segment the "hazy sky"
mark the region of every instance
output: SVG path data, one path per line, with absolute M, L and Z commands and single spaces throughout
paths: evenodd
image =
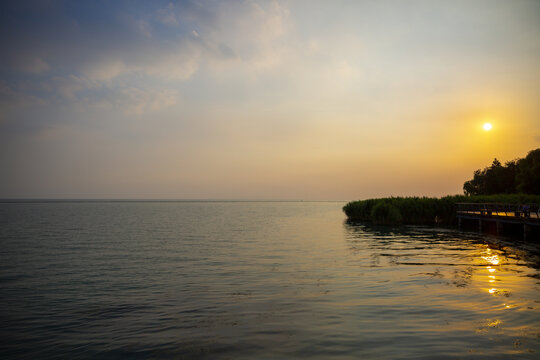
M 129 1 L 3 1 L 0 6 L 0 198 L 176 198 L 348 200 L 391 195 L 441 195 L 462 193 L 462 183 L 472 177 L 473 170 L 489 165 L 495 156 L 504 163 L 540 146 L 540 0 L 438 1 Z M 489 133 L 481 129 L 486 120 L 494 125 Z

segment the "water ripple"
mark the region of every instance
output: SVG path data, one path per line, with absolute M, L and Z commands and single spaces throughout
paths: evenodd
M 450 230 L 419 227 L 377 227 L 344 221 L 340 203 L 115 202 L 69 203 L 0 203 L 0 310 L 2 318 L 0 357 L 4 359 L 27 358 L 88 358 L 273 359 L 277 358 L 396 359 L 455 359 L 470 358 L 495 359 L 535 359 L 540 351 L 539 249 L 535 244 Z

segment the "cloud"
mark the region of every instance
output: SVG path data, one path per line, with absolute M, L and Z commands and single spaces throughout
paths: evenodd
M 148 90 L 137 88 L 127 88 L 119 91 L 119 96 L 115 102 L 115 106 L 127 115 L 141 115 L 151 111 L 158 111 L 172 106 L 178 103 L 179 95 L 177 91 L 171 89 L 157 90 Z
M 5 112 L 9 108 L 20 108 L 26 106 L 42 105 L 46 102 L 39 96 L 34 95 L 23 89 L 19 89 L 12 86 L 5 80 L 0 80 L 0 112 Z
M 365 166 L 375 184 L 382 168 L 402 161 L 395 154 L 414 159 L 423 158 L 422 168 L 435 167 L 442 157 L 453 164 L 456 153 L 451 145 L 456 140 L 464 155 L 475 146 L 455 139 L 479 142 L 465 130 L 472 117 L 484 112 L 496 113 L 508 103 L 523 113 L 502 112 L 501 119 L 537 119 L 539 114 L 534 95 L 538 90 L 538 15 L 538 4 L 497 2 L 486 11 L 485 3 L 471 5 L 464 1 L 450 5 L 420 1 L 408 6 L 398 2 L 286 2 L 249 0 L 213 1 L 167 1 L 118 0 L 113 2 L 7 2 L 0 16 L 0 41 L 0 137 L 19 149 L 48 131 L 51 135 L 41 149 L 28 152 L 30 159 L 35 153 L 55 160 L 43 171 L 49 171 L 52 185 L 58 172 L 58 154 L 68 157 L 78 153 L 89 161 L 72 158 L 90 173 L 103 173 L 102 161 L 119 154 L 126 169 L 152 169 L 158 159 L 163 162 L 158 171 L 141 171 L 171 183 L 185 181 L 187 174 L 194 174 L 194 185 L 202 181 L 201 193 L 215 187 L 219 173 L 230 173 L 229 183 L 273 178 L 284 182 L 293 173 L 297 188 L 309 188 L 314 178 L 325 179 L 332 188 L 331 178 L 347 178 L 349 190 L 357 186 L 362 172 L 349 170 L 363 157 L 374 161 Z M 502 158 L 501 141 L 488 146 Z M 116 170 L 116 163 L 110 168 L 121 183 L 126 173 Z M 520 136 L 526 147 L 538 134 Z M 471 162 L 466 154 L 455 168 Z M 160 146 L 161 150 L 152 157 L 143 157 Z M 86 139 L 88 146 L 81 150 L 81 138 Z M 40 161 L 28 161 L 29 170 Z M 97 148 L 101 155 L 98 159 L 91 150 Z M 71 166 L 64 166 L 66 174 L 72 172 Z M 533 120 L 528 120 L 528 128 L 534 128 Z M 40 178 L 18 175 L 18 179 Z M 419 169 L 412 163 L 410 173 Z M 462 116 L 468 110 L 474 115 Z M 177 166 L 182 158 L 185 166 Z
M 224 4 L 212 4 L 193 2 L 170 3 L 163 7 L 148 11 L 144 6 L 127 7 L 116 4 L 98 4 L 88 3 L 71 6 L 61 3 L 48 7 L 44 5 L 36 8 L 12 5 L 5 10 L 19 21 L 3 24 L 2 32 L 13 34 L 13 39 L 3 40 L 1 45 L 7 55 L 0 63 L 2 78 L 14 67 L 33 75 L 49 73 L 51 78 L 74 76 L 96 82 L 124 81 L 128 77 L 139 76 L 154 77 L 161 81 L 184 81 L 190 79 L 202 69 L 224 71 L 230 66 L 249 71 L 269 69 L 278 65 L 286 52 L 282 41 L 290 27 L 288 10 L 276 2 L 260 3 L 248 0 L 228 2 Z M 73 91 L 65 90 L 64 97 L 72 97 Z M 35 15 L 39 18 L 39 22 L 33 23 Z
M 157 9 L 156 14 L 158 21 L 165 25 L 172 27 L 178 26 L 179 25 L 179 21 L 174 11 L 173 12 L 174 7 L 173 3 L 169 3 L 169 5 L 165 8 Z
M 201 50 L 190 44 L 183 44 L 179 49 L 175 51 L 171 49 L 165 52 L 152 52 L 151 59 L 142 58 L 136 59 L 120 58 L 106 58 L 89 63 L 82 68 L 81 72 L 86 77 L 94 81 L 105 82 L 110 82 L 117 78 L 124 76 L 140 75 L 158 78 L 160 80 L 173 80 L 180 81 L 189 79 L 197 72 L 203 54 Z
M 46 85 L 49 89 L 58 94 L 58 103 L 69 103 L 74 104 L 81 109 L 88 109 L 103 108 L 116 109 L 120 112 L 127 115 L 141 115 L 149 112 L 161 110 L 174 105 L 178 103 L 178 99 L 181 97 L 177 90 L 169 88 L 161 87 L 157 89 L 147 87 L 121 86 L 94 81 L 84 77 L 79 77 L 72 75 L 67 77 L 58 77 L 54 78 Z
M 109 81 L 128 71 L 128 67 L 122 60 L 109 58 L 99 62 L 94 62 L 87 65 L 81 71 L 85 76 L 91 79 L 98 81 Z
M 31 73 L 37 74 L 48 71 L 50 67 L 44 60 L 38 57 L 31 59 L 29 59 L 21 64 L 21 68 L 25 71 Z
M 86 89 L 95 88 L 96 85 L 91 83 L 90 81 L 84 78 L 78 77 L 74 75 L 71 75 L 67 77 L 56 77 L 52 79 L 49 83 L 56 91 L 61 97 L 68 100 L 72 100 L 76 99 L 79 92 Z

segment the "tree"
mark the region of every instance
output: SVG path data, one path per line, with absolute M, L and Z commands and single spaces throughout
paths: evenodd
M 485 188 L 483 182 L 484 177 L 485 173 L 485 168 L 483 171 L 479 169 L 474 172 L 474 174 L 473 179 L 468 181 L 464 183 L 463 188 L 465 195 L 474 195 L 483 194 L 485 190 L 483 189 Z
M 540 194 L 540 148 L 535 150 L 530 151 L 527 156 L 519 161 L 518 170 L 516 178 L 517 186 L 517 191 L 530 194 Z
M 482 170 L 478 169 L 474 173 L 473 179 L 464 183 L 463 190 L 466 195 L 485 195 L 505 193 L 516 193 L 516 186 L 517 162 L 516 160 L 508 162 L 503 166 L 500 161 L 495 158 L 492 165 Z

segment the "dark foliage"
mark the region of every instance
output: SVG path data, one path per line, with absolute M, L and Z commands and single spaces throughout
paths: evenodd
M 416 197 L 397 197 L 351 201 L 342 208 L 349 219 L 381 224 L 432 224 L 453 225 L 456 220 L 456 203 L 488 203 L 529 204 L 540 203 L 540 148 L 529 152 L 525 158 L 511 161 L 502 165 L 496 158 L 490 166 L 482 170 L 476 170 L 473 179 L 466 182 L 463 187 L 465 195 L 448 196 L 440 198 Z
M 456 220 L 456 204 L 461 202 L 476 203 L 497 203 L 520 204 L 529 204 L 540 203 L 540 195 L 510 194 L 501 194 L 499 195 L 471 196 L 459 195 L 439 198 L 417 197 L 397 197 L 374 199 L 370 199 L 350 202 L 343 207 L 343 210 L 349 219 L 363 221 L 378 224 L 404 224 L 427 225 L 433 224 L 450 225 L 454 224 Z
M 374 223 L 379 224 L 399 224 L 402 222 L 402 218 L 401 213 L 398 208 L 389 202 L 382 201 L 375 204 L 371 210 L 370 214 L 372 219 Z
M 531 194 L 540 194 L 540 149 L 536 149 L 528 153 L 528 155 L 523 159 L 519 161 L 519 167 L 516 178 L 517 188 L 519 192 Z
M 482 170 L 476 170 L 472 179 L 464 183 L 463 190 L 466 195 L 483 195 L 520 193 L 533 194 L 540 194 L 540 149 L 530 151 L 524 159 L 519 159 L 507 162 L 504 166 L 495 158 L 491 166 L 487 167 Z

